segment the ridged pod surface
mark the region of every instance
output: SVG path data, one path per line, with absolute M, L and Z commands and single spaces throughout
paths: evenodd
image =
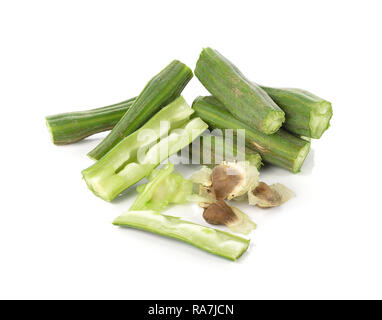
M 333 113 L 331 103 L 305 90 L 293 88 L 280 88 L 262 87 L 268 94 L 283 110 L 286 116 L 286 120 L 283 126 L 289 131 L 295 134 L 312 138 L 319 139 L 322 135 L 329 127 L 331 118 Z
M 195 68 L 195 74 L 200 81 L 211 94 L 224 104 L 229 111 L 238 119 L 250 126 L 266 134 L 271 134 L 277 131 L 281 126 L 285 118 L 284 113 L 262 88 L 254 83 L 250 82 L 238 69 L 235 65 L 234 65 L 218 52 L 210 48 L 205 48 L 200 55 Z
M 115 126 L 106 138 L 94 149 L 88 153 L 89 157 L 95 160 L 99 160 L 110 150 L 115 146 L 125 137 L 131 134 L 138 129 L 150 119 L 158 110 L 171 102 L 179 96 L 187 84 L 193 76 L 192 70 L 180 61 L 174 60 L 164 69 L 150 80 L 131 106 L 125 114 Z
M 247 146 L 259 152 L 264 161 L 287 169 L 295 173 L 299 172 L 302 165 L 310 149 L 310 143 L 307 141 L 293 135 L 282 129 L 271 135 L 267 135 L 251 127 L 237 119 L 228 111 L 222 103 L 212 96 L 199 97 L 194 100 L 192 107 L 195 111 L 194 115 L 199 117 L 205 121 L 211 128 L 228 129 L 244 129 Z
M 46 124 L 51 135 L 52 140 L 54 144 L 59 145 L 74 143 L 94 134 L 112 129 L 119 121 L 134 102 L 136 98 L 131 98 L 131 99 L 115 104 L 109 106 L 83 111 L 71 112 L 54 115 L 46 117 Z

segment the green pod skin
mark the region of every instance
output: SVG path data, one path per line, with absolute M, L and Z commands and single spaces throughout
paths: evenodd
M 223 161 L 231 162 L 236 160 L 241 161 L 248 161 L 250 165 L 254 166 L 258 169 L 260 169 L 262 165 L 262 161 L 261 157 L 259 153 L 247 147 L 243 150 L 239 149 L 235 140 L 231 141 L 222 137 L 214 136 L 210 136 L 201 136 L 198 144 L 196 144 L 196 150 L 190 147 L 190 158 L 194 164 L 196 160 L 199 164 L 215 166 L 219 164 Z
M 239 237 L 226 232 L 189 222 L 176 217 L 161 214 L 158 212 L 146 210 L 147 211 L 131 211 L 123 214 L 114 220 L 113 224 L 117 226 L 128 227 L 151 232 L 160 235 L 176 239 L 185 242 L 208 252 L 228 259 L 234 261 L 238 259 L 249 248 L 250 240 Z
M 50 133 L 53 143 L 57 145 L 62 145 L 74 143 L 94 134 L 112 129 L 118 122 L 134 102 L 136 98 L 131 98 L 131 99 L 115 104 L 109 106 L 83 111 L 65 113 L 49 116 L 46 117 L 46 124 Z
M 249 126 L 254 128 L 266 134 L 272 134 L 280 128 L 285 119 L 284 113 L 276 103 L 270 98 L 266 92 L 257 85 L 251 82 L 229 61 L 218 52 L 210 48 L 204 48 L 195 67 L 195 74 L 208 91 L 225 105 L 228 110 L 237 118 Z
M 233 116 L 224 106 L 220 101 L 213 97 L 199 97 L 195 99 L 192 106 L 195 111 L 194 115 L 199 117 L 205 121 L 211 128 L 228 129 L 244 129 L 247 146 L 259 152 L 264 161 L 284 168 L 294 173 L 298 173 L 310 149 L 310 143 L 307 141 L 293 135 L 282 129 L 271 135 L 267 135 L 245 124 Z
M 179 96 L 184 88 L 193 76 L 192 70 L 179 61 L 175 60 L 148 82 L 148 83 L 140 94 L 124 115 L 104 140 L 94 149 L 88 153 L 89 157 L 95 160 L 99 160 L 125 137 L 131 134 L 138 129 L 150 119 L 158 110 L 171 102 Z
M 311 93 L 304 90 L 293 88 L 280 88 L 262 87 L 267 93 L 283 110 L 286 116 L 286 120 L 283 126 L 289 131 L 297 135 L 304 136 L 316 139 L 321 138 L 322 134 L 329 128 L 331 118 L 333 113 L 331 103 Z

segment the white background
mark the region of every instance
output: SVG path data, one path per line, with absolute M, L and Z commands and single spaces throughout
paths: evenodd
M 377 1 L 162 1 L 2 1 L 0 5 L 0 80 L 1 135 L 0 178 L 0 298 L 127 298 L 131 299 L 234 298 L 382 298 L 382 255 L 381 165 L 382 85 L 381 3 Z M 312 150 L 301 173 L 296 175 L 274 167 L 264 169 L 260 176 L 267 182 L 282 182 L 298 195 L 283 207 L 264 211 L 254 208 L 243 208 L 258 224 L 258 228 L 251 236 L 252 244 L 249 251 L 235 264 L 184 244 L 146 233 L 112 226 L 111 221 L 128 208 L 135 195 L 134 189 L 124 198 L 110 204 L 94 196 L 82 180 L 80 171 L 92 163 L 85 154 L 101 140 L 102 134 L 74 145 L 58 147 L 51 144 L 43 117 L 54 113 L 105 106 L 137 95 L 149 79 L 176 58 L 193 68 L 202 48 L 207 46 L 217 49 L 235 63 L 251 80 L 267 85 L 305 88 L 333 102 L 334 112 L 331 127 L 319 141 L 313 141 Z M 195 206 L 173 207 L 168 213 L 203 223 L 200 210 Z M 207 93 L 195 77 L 183 92 L 189 104 L 198 95 Z M 181 168 L 187 177 L 196 168 Z

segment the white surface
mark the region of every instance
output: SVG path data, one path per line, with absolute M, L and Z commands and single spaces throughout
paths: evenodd
M 0 3 L 0 77 L 1 135 L 0 298 L 330 298 L 382 298 L 382 231 L 380 155 L 382 113 L 381 90 L 382 58 L 380 5 L 378 1 L 163 1 L 5 1 Z M 331 101 L 334 108 L 332 126 L 319 141 L 313 141 L 312 151 L 301 173 L 294 175 L 276 167 L 263 170 L 260 175 L 266 182 L 281 182 L 295 191 L 297 197 L 279 209 L 246 211 L 258 224 L 258 228 L 251 236 L 252 244 L 248 253 L 237 264 L 218 258 L 181 243 L 142 232 L 114 227 L 110 222 L 127 208 L 135 196 L 134 192 L 110 205 L 92 194 L 81 179 L 81 170 L 92 164 L 85 154 L 100 141 L 100 136 L 74 145 L 58 147 L 51 144 L 44 122 L 44 115 L 106 105 L 123 100 L 137 94 L 149 79 L 175 57 L 194 68 L 199 53 L 204 46 L 216 48 L 238 65 L 250 79 L 267 85 L 299 87 L 309 90 Z M 179 215 L 194 221 L 202 221 L 197 207 L 184 206 L 170 209 L 170 214 Z M 190 104 L 196 95 L 207 93 L 195 77 L 183 93 Z M 193 169 L 187 168 L 183 170 L 187 176 Z

